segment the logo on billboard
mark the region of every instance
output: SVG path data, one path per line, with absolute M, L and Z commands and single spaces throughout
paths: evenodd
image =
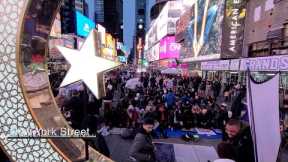
M 83 29 L 85 32 L 90 32 L 90 28 L 88 24 L 86 23 L 85 22 Z
M 175 52 L 173 51 L 180 51 L 181 45 L 177 43 L 171 43 L 169 47 L 168 45 L 169 51 Z

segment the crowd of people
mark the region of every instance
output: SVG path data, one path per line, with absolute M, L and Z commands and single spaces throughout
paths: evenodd
M 114 127 L 127 128 L 131 128 L 128 130 L 138 130 L 148 139 L 147 135 L 151 133 L 154 138 L 168 138 L 167 130 L 190 130 L 193 128 L 216 129 L 222 130 L 223 134 L 223 142 L 218 145 L 218 153 L 220 157 L 232 159 L 238 162 L 253 162 L 253 145 L 248 123 L 247 108 L 245 102 L 246 87 L 238 83 L 229 80 L 225 83 L 221 83 L 220 77 L 209 80 L 198 75 L 187 76 L 163 74 L 159 71 L 152 71 L 145 73 L 136 73 L 135 69 L 122 67 L 121 69 L 112 71 L 105 76 L 106 97 L 102 99 L 96 99 L 88 89 L 81 83 L 72 86 L 53 90 L 56 100 L 64 115 L 74 129 L 79 129 L 88 128 L 93 132 L 101 137 L 99 141 L 94 142 L 94 148 L 108 156 L 110 155 L 109 150 L 106 145 L 103 136 L 109 135 L 109 130 Z M 57 76 L 58 79 L 54 81 L 53 85 L 60 85 L 61 76 Z M 135 138 L 137 147 L 141 147 L 137 145 L 137 138 L 139 145 L 139 138 L 144 136 L 137 137 L 137 133 L 132 131 Z M 132 148 L 131 156 L 142 157 Z M 152 153 L 149 158 L 154 158 Z M 148 126 L 144 127 L 145 121 Z M 144 130 L 149 129 L 148 133 Z M 246 158 L 242 154 L 247 155 Z
M 103 99 L 98 100 L 86 89 L 84 85 L 80 83 L 67 88 L 62 88 L 58 89 L 62 76 L 53 77 L 53 85 L 56 85 L 53 91 L 57 101 L 68 121 L 76 128 L 80 128 L 83 123 L 84 117 L 84 112 L 89 116 L 95 116 L 101 121 L 99 125 L 103 126 L 129 128 L 138 128 L 144 116 L 154 118 L 161 131 L 167 128 L 190 129 L 195 127 L 202 128 L 206 128 L 223 129 L 225 124 L 229 118 L 238 119 L 248 117 L 242 114 L 246 109 L 243 100 L 245 96 L 245 87 L 237 83 L 229 82 L 225 84 L 221 84 L 220 79 L 210 80 L 204 79 L 197 75 L 189 77 L 185 77 L 178 75 L 161 74 L 158 70 L 147 73 L 138 74 L 132 69 L 122 69 L 111 72 L 105 77 L 106 95 Z M 137 77 L 136 81 L 130 83 L 137 85 L 132 87 L 126 84 Z M 161 133 L 165 138 L 165 132 Z
M 155 119 L 156 120 L 161 131 L 169 128 L 184 129 L 188 130 L 195 127 L 210 129 L 223 129 L 225 124 L 229 118 L 239 119 L 243 117 L 243 109 L 245 112 L 245 105 L 242 101 L 245 96 L 245 87 L 235 83 L 229 83 L 222 85 L 219 79 L 211 80 L 206 80 L 197 75 L 190 77 L 184 77 L 176 75 L 172 75 L 162 74 L 158 71 L 143 74 L 138 76 L 139 80 L 135 88 L 136 89 L 127 88 L 127 81 L 131 80 L 136 75 L 127 74 L 127 71 L 123 71 L 116 73 L 115 79 L 108 79 L 106 84 L 108 91 L 106 100 L 112 100 L 116 98 L 113 95 L 117 93 L 120 97 L 117 98 L 116 107 L 112 108 L 110 104 L 104 109 L 108 109 L 105 118 L 112 127 L 138 127 L 142 119 L 148 117 Z M 164 131 L 162 131 L 162 137 L 166 136 Z

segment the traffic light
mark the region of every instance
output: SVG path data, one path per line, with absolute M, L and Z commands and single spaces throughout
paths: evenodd
M 61 16 L 61 33 L 64 34 L 75 33 L 75 1 L 73 0 L 64 0 L 63 5 L 62 4 L 60 12 Z

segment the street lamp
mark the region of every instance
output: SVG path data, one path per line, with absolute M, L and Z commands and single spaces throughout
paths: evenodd
M 143 24 L 139 24 L 138 27 L 138 29 L 143 29 Z

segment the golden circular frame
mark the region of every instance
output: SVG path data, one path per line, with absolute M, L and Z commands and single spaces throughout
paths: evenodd
M 11 161 L 24 162 L 31 161 L 36 162 L 83 161 L 85 158 L 85 148 L 84 141 L 80 139 L 16 139 L 5 138 L 15 130 L 22 132 L 28 129 L 51 129 L 70 128 L 59 109 L 53 96 L 49 82 L 46 58 L 48 50 L 48 41 L 51 28 L 57 13 L 63 0 L 1 0 L 0 3 L 0 145 Z M 90 160 L 102 162 L 111 162 L 113 161 L 89 147 Z M 34 56 L 44 56 L 42 60 Z

